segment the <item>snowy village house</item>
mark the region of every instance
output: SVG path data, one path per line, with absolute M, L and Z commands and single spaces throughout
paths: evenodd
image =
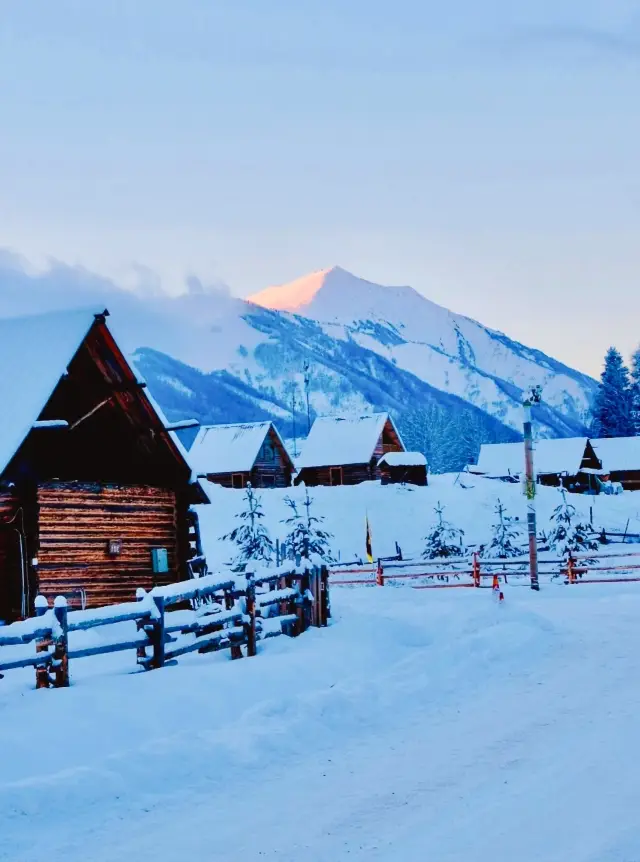
M 587 437 L 573 438 L 545 439 L 537 440 L 534 445 L 534 463 L 538 482 L 542 485 L 556 487 L 561 486 L 569 491 L 579 493 L 598 493 L 600 488 L 600 480 L 607 474 L 591 442 Z M 469 472 L 504 481 L 520 481 L 525 469 L 524 450 L 523 443 L 482 444 L 477 465 L 470 465 Z
M 198 476 L 205 477 L 212 482 L 230 488 L 244 489 L 249 483 L 255 488 L 283 488 L 291 485 L 294 466 L 281 437 L 272 422 L 267 422 L 206 426 L 201 427 L 190 449 L 190 459 Z
M 598 458 L 601 460 L 603 469 L 613 483 L 619 483 L 624 490 L 640 490 L 640 437 L 625 437 L 592 439 L 591 442 Z
M 96 606 L 134 599 L 136 590 L 187 578 L 190 535 L 194 523 L 189 504 L 209 501 L 201 487 L 193 481 L 186 454 L 114 340 L 106 324 L 107 313 L 73 312 L 0 320 L 0 354 L 2 358 L 0 393 L 3 410 L 0 435 L 0 619 L 8 621 L 31 614 L 36 594 L 65 595 L 75 605 Z
M 407 475 L 399 461 L 407 461 L 407 454 L 413 456 L 417 453 L 407 453 L 402 439 L 391 417 L 386 412 L 354 418 L 321 417 L 315 420 L 297 463 L 298 473 L 295 484 L 304 483 L 309 486 L 326 485 L 330 486 L 358 484 L 363 481 L 381 479 L 384 474 L 389 482 L 394 476 Z M 426 484 L 426 461 L 424 467 L 419 484 Z M 386 459 L 392 453 L 403 457 Z M 405 463 L 404 467 L 414 466 Z

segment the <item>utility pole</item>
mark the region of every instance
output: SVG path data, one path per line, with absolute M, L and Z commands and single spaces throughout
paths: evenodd
M 309 435 L 311 428 L 310 403 L 310 380 L 311 382 L 310 364 L 308 360 L 305 360 L 303 368 L 304 370 L 304 385 L 306 398 L 307 416 L 307 423 L 308 425 L 307 432 Z
M 291 409 L 292 423 L 293 445 L 293 454 L 295 458 L 298 454 L 297 450 L 296 427 L 296 398 L 295 381 L 292 381 L 291 386 Z
M 534 386 L 525 397 L 523 402 L 524 414 L 524 439 L 525 461 L 525 493 L 527 500 L 527 519 L 528 533 L 531 589 L 538 591 L 539 586 L 537 542 L 536 507 L 535 503 L 536 489 L 536 480 L 533 455 L 532 414 L 532 405 L 540 403 L 541 399 L 541 386 Z

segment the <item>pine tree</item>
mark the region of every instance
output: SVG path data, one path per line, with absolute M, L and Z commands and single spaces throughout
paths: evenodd
M 566 491 L 562 489 L 562 501 L 555 509 L 550 519 L 549 546 L 562 557 L 567 557 L 572 554 L 588 550 L 597 550 L 598 542 L 592 535 L 593 530 L 590 524 L 579 520 L 575 507 L 567 501 Z
M 456 528 L 443 518 L 444 508 L 439 502 L 434 511 L 437 516 L 437 521 L 430 533 L 425 538 L 425 548 L 422 555 L 424 559 L 431 559 L 461 556 L 464 552 L 463 540 L 464 532 Z
M 635 435 L 640 437 L 640 347 L 638 347 L 632 356 L 631 367 L 631 384 L 630 388 L 631 398 L 631 417 Z
M 231 564 L 234 572 L 245 572 L 249 563 L 254 561 L 265 566 L 272 562 L 274 550 L 273 542 L 267 529 L 261 521 L 265 517 L 261 502 L 250 483 L 245 489 L 244 500 L 246 507 L 235 516 L 240 522 L 230 533 L 223 536 L 223 540 L 232 541 L 237 547 L 237 552 Z
M 600 386 L 596 396 L 593 409 L 594 429 L 595 434 L 600 437 L 612 437 L 633 436 L 635 430 L 633 425 L 629 373 L 618 350 L 611 346 L 607 352 Z
M 309 497 L 309 492 L 305 488 L 305 497 L 302 503 L 305 512 L 299 512 L 299 503 L 291 497 L 285 498 L 285 503 L 290 507 L 292 515 L 281 522 L 289 525 L 291 529 L 285 541 L 289 555 L 294 561 L 297 557 L 308 558 L 315 556 L 320 557 L 327 565 L 335 562 L 330 550 L 330 539 L 333 538 L 332 534 L 322 529 L 320 525 L 324 522 L 324 517 L 319 517 L 312 514 L 313 498 Z
M 523 538 L 521 527 L 517 518 L 507 515 L 504 507 L 498 498 L 495 510 L 497 518 L 492 527 L 492 537 L 490 542 L 486 545 L 481 546 L 481 556 L 489 558 L 507 559 L 523 555 L 525 550 L 521 543 Z

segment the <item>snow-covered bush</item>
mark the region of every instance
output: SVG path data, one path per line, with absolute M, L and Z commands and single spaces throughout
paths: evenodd
M 492 526 L 492 537 L 489 543 L 480 547 L 480 555 L 487 558 L 506 559 L 521 556 L 526 552 L 523 543 L 523 535 L 521 525 L 517 518 L 507 515 L 504 507 L 499 499 L 495 508 L 496 519 Z
M 334 536 L 321 528 L 325 517 L 312 515 L 313 498 L 309 497 L 309 492 L 305 488 L 305 496 L 301 503 L 290 497 L 285 497 L 285 503 L 291 508 L 291 516 L 281 521 L 290 527 L 290 531 L 285 540 L 286 552 L 290 559 L 295 560 L 298 556 L 308 558 L 312 556 L 320 557 L 327 565 L 335 562 L 330 549 L 330 540 Z M 299 505 L 305 508 L 303 512 L 299 511 Z
M 274 553 L 274 544 L 267 529 L 261 521 L 265 517 L 261 501 L 249 483 L 245 491 L 244 498 L 245 508 L 236 514 L 236 518 L 240 523 L 230 533 L 223 536 L 223 540 L 232 541 L 237 547 L 237 552 L 231 564 L 234 572 L 244 572 L 250 562 L 255 561 L 263 565 L 269 565 L 272 561 Z
M 422 556 L 426 559 L 432 559 L 461 556 L 464 552 L 463 537 L 465 532 L 456 528 L 443 518 L 444 508 L 439 502 L 435 509 L 437 520 L 435 525 L 425 539 L 425 546 Z
M 599 541 L 593 536 L 592 526 L 588 523 L 580 521 L 575 507 L 567 501 L 566 491 L 562 489 L 562 501 L 555 509 L 551 517 L 548 539 L 549 546 L 558 554 L 563 557 L 567 557 L 571 554 L 591 550 L 597 550 Z

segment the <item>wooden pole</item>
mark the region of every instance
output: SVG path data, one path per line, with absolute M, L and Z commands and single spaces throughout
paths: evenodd
M 250 657 L 256 656 L 257 652 L 256 623 L 256 590 L 253 576 L 249 576 L 247 580 L 246 597 L 246 613 L 249 617 L 249 621 L 246 625 L 247 656 Z
M 535 498 L 536 494 L 536 482 L 533 453 L 532 415 L 531 410 L 533 403 L 538 403 L 540 399 L 539 391 L 535 390 L 524 400 L 524 428 L 525 470 L 525 493 L 527 500 L 527 521 L 529 545 L 530 580 L 532 590 L 539 590 L 538 560 L 537 551 L 537 534 Z
M 165 600 L 163 596 L 154 596 L 153 600 L 158 613 L 158 618 L 153 621 L 153 626 L 151 634 L 153 652 L 152 659 L 152 665 L 155 669 L 163 667 L 165 662 Z
M 36 685 L 36 689 L 49 688 L 50 682 L 48 667 L 45 665 L 35 667 Z M 45 596 L 40 595 L 35 598 L 35 609 L 37 617 L 42 617 L 49 611 L 49 603 Z M 46 652 L 50 643 L 50 639 L 46 637 L 36 642 L 36 652 Z
M 474 587 L 479 588 L 481 584 L 480 571 L 480 565 L 477 551 L 473 553 L 472 568 L 472 572 L 474 584 Z
M 55 671 L 54 682 L 55 688 L 68 687 L 70 683 L 69 670 L 68 647 L 68 611 L 67 600 L 62 596 L 57 596 L 54 602 L 54 613 L 60 630 L 55 639 L 54 657 L 54 665 Z

